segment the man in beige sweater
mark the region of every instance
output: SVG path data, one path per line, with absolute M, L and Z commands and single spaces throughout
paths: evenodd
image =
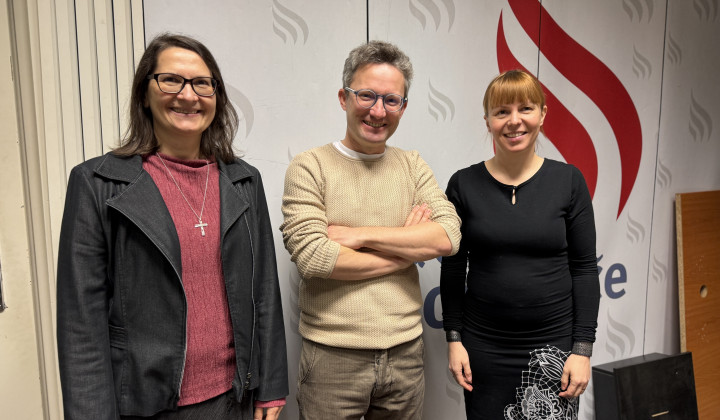
M 386 145 L 407 107 L 407 94 L 412 76 L 412 67 L 408 57 L 393 44 L 375 41 L 352 50 L 345 63 L 342 88 L 338 91 L 339 102 L 347 117 L 346 135 L 343 140 L 312 149 L 296 156 L 287 169 L 282 209 L 285 219 L 281 226 L 284 242 L 302 277 L 299 288 L 300 323 L 299 330 L 303 338 L 298 379 L 298 400 L 301 419 L 415 419 L 421 419 L 424 393 L 422 326 L 420 312 L 422 299 L 416 262 L 456 253 L 460 242 L 460 221 L 453 206 L 440 189 L 428 165 L 415 151 L 406 151 Z

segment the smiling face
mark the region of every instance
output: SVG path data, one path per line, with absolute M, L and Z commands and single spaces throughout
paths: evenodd
M 534 145 L 543 123 L 547 110 L 546 106 L 541 107 L 537 104 L 527 101 L 521 101 L 508 104 L 502 104 L 491 108 L 485 118 L 488 129 L 492 136 L 495 145 L 496 153 L 529 151 L 534 152 Z
M 386 142 L 394 133 L 405 110 L 407 102 L 399 112 L 388 112 L 384 109 L 382 99 L 379 98 L 372 108 L 363 108 L 357 102 L 354 93 L 340 89 L 338 95 L 341 106 L 346 112 L 347 122 L 347 129 L 343 144 L 354 151 L 367 154 L 376 154 L 384 152 Z M 370 89 L 380 95 L 392 94 L 405 95 L 405 82 L 403 74 L 395 67 L 389 64 L 367 64 L 356 71 L 349 87 L 355 90 Z
M 155 80 L 149 80 L 148 88 L 145 101 L 145 106 L 150 108 L 152 115 L 154 133 L 161 151 L 172 144 L 182 144 L 186 147 L 199 147 L 202 134 L 210 125 L 215 117 L 216 103 L 216 96 L 206 97 L 198 96 L 188 81 L 181 92 L 174 94 L 163 93 Z M 153 73 L 171 73 L 179 75 L 187 79 L 198 77 L 212 77 L 211 72 L 201 57 L 192 51 L 176 47 L 172 47 L 164 50 L 158 54 L 156 64 Z

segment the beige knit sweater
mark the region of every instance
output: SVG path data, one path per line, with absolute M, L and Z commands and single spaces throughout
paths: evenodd
M 341 154 L 331 143 L 297 155 L 288 167 L 282 206 L 284 221 L 281 227 L 284 242 L 302 277 L 299 288 L 300 332 L 306 339 L 334 347 L 369 349 L 384 349 L 410 341 L 422 333 L 420 310 L 422 302 L 417 269 L 415 265 L 388 275 L 357 281 L 334 280 L 329 278 L 338 257 L 340 245 L 327 237 L 327 225 L 402 227 L 414 204 L 427 203 L 432 210 L 432 219 L 444 228 L 452 244 L 452 254 L 456 253 L 460 242 L 460 221 L 453 206 L 439 187 L 429 167 L 417 152 L 388 147 L 383 157 L 371 161 L 354 159 Z

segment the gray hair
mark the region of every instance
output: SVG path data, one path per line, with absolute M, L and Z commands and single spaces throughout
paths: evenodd
M 397 68 L 404 76 L 405 91 L 404 96 L 408 95 L 409 90 L 413 75 L 413 69 L 409 57 L 396 46 L 390 43 L 382 41 L 374 40 L 353 49 L 345 61 L 342 80 L 344 87 L 349 87 L 357 70 L 361 67 L 367 64 L 389 64 Z

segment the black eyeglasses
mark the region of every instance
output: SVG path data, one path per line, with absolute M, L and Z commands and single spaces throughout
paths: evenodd
M 182 91 L 187 83 L 189 82 L 193 90 L 197 95 L 205 97 L 210 97 L 215 94 L 218 82 L 211 77 L 196 77 L 191 79 L 187 79 L 179 75 L 170 73 L 158 73 L 146 76 L 148 80 L 156 80 L 159 88 L 162 92 L 170 94 L 176 94 Z
M 389 112 L 396 112 L 400 111 L 407 100 L 407 98 L 397 94 L 390 94 L 380 95 L 370 89 L 354 90 L 348 87 L 343 87 L 346 91 L 354 93 L 356 96 L 356 100 L 359 105 L 364 108 L 372 108 L 380 97 L 382 101 L 384 109 Z

